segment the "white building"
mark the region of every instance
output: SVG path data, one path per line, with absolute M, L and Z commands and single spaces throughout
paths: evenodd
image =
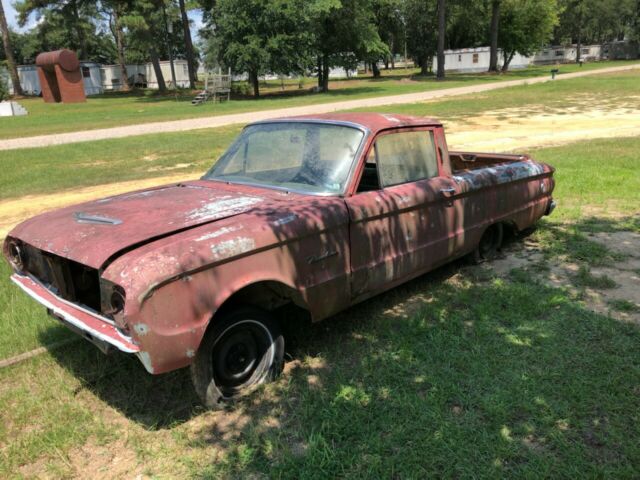
M 533 59 L 533 63 L 538 65 L 562 63 L 571 63 L 576 61 L 577 55 L 577 45 L 570 45 L 568 46 L 551 46 L 543 48 L 534 55 Z M 581 48 L 581 60 L 587 62 L 600 60 L 602 57 L 601 53 L 602 49 L 601 45 L 583 45 Z
M 482 72 L 488 70 L 490 61 L 490 47 L 479 47 L 473 48 L 450 50 L 445 50 L 445 71 L 454 72 Z M 532 59 L 519 54 L 515 54 L 509 65 L 509 69 L 514 69 L 525 68 L 531 64 Z M 504 61 L 502 52 L 499 48 L 498 55 L 498 63 L 500 68 Z M 433 71 L 437 71 L 437 58 L 434 58 Z
M 92 62 L 81 62 L 80 66 L 83 79 L 84 89 L 87 96 L 101 94 L 105 91 L 118 90 L 122 88 L 120 65 L 103 65 Z M 154 70 L 151 63 L 139 64 L 126 65 L 128 78 L 140 86 L 147 88 L 157 89 L 158 85 Z M 41 88 L 36 65 L 19 65 L 18 74 L 24 93 L 28 95 L 40 95 Z M 189 88 L 188 64 L 186 60 L 174 60 L 177 87 Z M 160 65 L 167 87 L 172 87 L 172 79 L 170 62 L 164 60 Z M 4 69 L 0 80 L 9 85 L 9 93 L 13 95 L 13 89 L 7 73 Z

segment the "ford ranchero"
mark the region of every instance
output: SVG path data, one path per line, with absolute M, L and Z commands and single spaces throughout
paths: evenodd
M 200 180 L 162 186 L 93 201 L 36 216 L 18 225 L 5 239 L 3 250 L 13 269 L 12 281 L 47 309 L 50 314 L 106 352 L 114 349 L 136 355 L 149 373 L 158 374 L 190 366 L 195 390 L 204 404 L 213 407 L 244 394 L 281 372 L 285 347 L 278 314 L 283 306 L 294 305 L 304 310 L 316 322 L 466 254 L 479 261 L 491 258 L 500 247 L 505 228 L 522 231 L 553 210 L 554 169 L 527 156 L 449 152 L 441 123 L 433 119 L 369 113 L 345 113 L 260 121 L 246 126 L 228 150 Z

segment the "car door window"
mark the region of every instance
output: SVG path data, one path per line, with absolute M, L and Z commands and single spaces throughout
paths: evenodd
M 433 131 L 411 131 L 383 135 L 376 140 L 377 161 L 379 180 L 382 187 L 386 187 L 430 178 L 438 175 L 438 166 Z

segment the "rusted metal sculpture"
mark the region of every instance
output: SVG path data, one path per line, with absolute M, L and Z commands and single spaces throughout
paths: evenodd
M 36 61 L 43 99 L 48 103 L 76 103 L 85 102 L 86 98 L 83 80 L 80 68 L 80 63 L 76 54 L 70 50 L 65 49 L 54 51 L 41 53 L 36 57 Z

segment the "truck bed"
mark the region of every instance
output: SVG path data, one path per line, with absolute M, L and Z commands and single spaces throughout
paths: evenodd
M 544 165 L 537 162 L 526 155 L 462 152 L 449 152 L 453 178 L 461 185 L 463 191 L 470 191 L 482 188 L 540 176 L 552 176 L 553 169 L 546 171 Z
M 517 154 L 504 154 L 486 153 L 464 152 L 455 151 L 449 153 L 450 160 L 453 173 L 461 173 L 474 170 L 528 160 L 528 156 Z

